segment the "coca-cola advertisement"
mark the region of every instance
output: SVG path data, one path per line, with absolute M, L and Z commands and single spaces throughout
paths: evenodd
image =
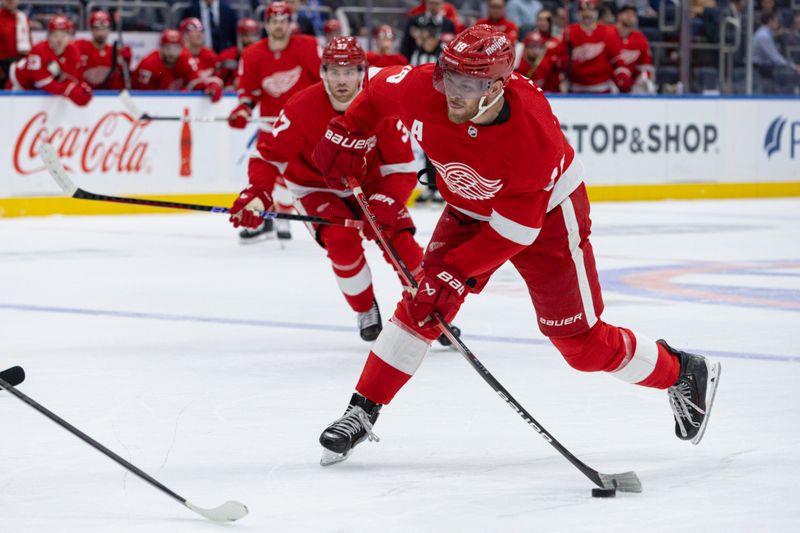
M 112 194 L 182 194 L 235 192 L 246 182 L 246 173 L 231 163 L 247 150 L 247 132 L 232 135 L 225 122 L 214 123 L 193 121 L 191 117 L 226 116 L 236 100 L 228 96 L 216 105 L 200 95 L 149 96 L 140 93 L 133 96 L 139 108 L 154 116 L 178 116 L 182 120 L 168 121 L 138 120 L 127 111 L 116 96 L 98 94 L 86 108 L 78 108 L 64 98 L 26 94 L 0 100 L 0 112 L 4 118 L 0 139 L 0 168 L 7 169 L 0 181 L 0 196 L 10 197 L 54 195 L 60 192 L 45 170 L 38 156 L 44 143 L 53 145 L 67 171 L 80 186 Z

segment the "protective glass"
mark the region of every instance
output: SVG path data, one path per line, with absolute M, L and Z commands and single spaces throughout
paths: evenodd
M 442 66 L 442 64 L 438 62 L 434 74 L 434 86 L 439 92 L 451 97 L 458 97 L 466 99 L 474 99 L 483 97 L 489 90 L 491 84 L 491 80 L 465 75 Z
M 327 66 L 323 69 L 326 79 L 333 82 L 340 81 L 353 81 L 363 77 L 363 69 L 353 66 Z

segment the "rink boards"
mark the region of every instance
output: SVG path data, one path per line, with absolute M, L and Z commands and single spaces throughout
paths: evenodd
M 592 200 L 650 200 L 670 198 L 710 198 L 800 196 L 800 98 L 654 97 L 555 97 L 550 100 L 568 138 L 583 162 Z M 0 138 L 0 216 L 144 212 L 146 208 L 64 199 L 37 159 L 40 146 L 48 140 L 55 146 L 74 180 L 85 189 L 100 193 L 157 196 L 181 201 L 227 205 L 246 182 L 247 155 L 255 148 L 256 125 L 244 131 L 231 130 L 225 122 L 208 123 L 175 121 L 137 122 L 127 113 L 114 93 L 98 94 L 87 108 L 78 108 L 66 99 L 49 97 L 36 93 L 0 95 L 0 114 L 5 118 Z M 215 105 L 203 97 L 179 93 L 133 94 L 137 105 L 151 115 L 225 117 L 237 102 L 231 94 Z

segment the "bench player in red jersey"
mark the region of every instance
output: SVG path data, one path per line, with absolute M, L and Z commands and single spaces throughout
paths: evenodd
M 74 30 L 74 26 L 68 18 L 57 14 L 48 21 L 47 39 L 34 45 L 27 57 L 12 65 L 9 74 L 9 88 L 15 90 L 43 90 L 49 93 L 66 97 L 79 106 L 86 106 L 92 98 L 92 88 L 81 80 L 79 50 L 71 41 Z
M 324 449 L 322 465 L 343 461 L 360 441 L 375 438 L 373 427 L 382 406 L 390 402 L 418 368 L 439 331 L 431 317 L 433 311 L 452 321 L 467 294 L 480 292 L 497 269 L 509 260 L 527 284 L 539 327 L 573 368 L 587 372 L 603 371 L 631 384 L 666 390 L 675 416 L 676 436 L 697 443 L 704 433 L 719 374 L 719 366 L 701 356 L 682 352 L 633 330 L 602 321 L 603 301 L 590 239 L 590 210 L 581 165 L 564 136 L 544 94 L 531 81 L 513 73 L 514 50 L 507 36 L 482 25 L 466 30 L 446 46 L 437 64 L 415 67 L 387 67 L 374 76 L 342 117 L 333 119 L 314 153 L 315 162 L 331 184 L 341 183 L 343 176 L 362 176 L 364 171 L 364 151 L 352 148 L 387 115 L 399 117 L 435 165 L 440 192 L 448 204 L 433 233 L 423 259 L 423 273 L 416 296 L 402 300 L 371 349 L 345 414 L 324 430 L 319 439 Z
M 215 74 L 222 82 L 225 90 L 236 90 L 238 83 L 238 78 L 239 64 L 242 52 L 247 46 L 256 42 L 260 39 L 261 26 L 255 19 L 249 18 L 241 18 L 237 24 L 237 44 L 221 51 L 217 56 L 217 62 Z
M 183 44 L 191 57 L 190 60 L 196 68 L 201 78 L 208 78 L 213 76 L 216 68 L 217 60 L 216 53 L 211 49 L 204 46 L 204 28 L 202 23 L 197 17 L 188 17 L 181 21 L 178 28 L 181 35 Z
M 93 11 L 89 19 L 89 28 L 92 36 L 91 40 L 81 39 L 73 41 L 80 53 L 80 63 L 83 80 L 95 89 L 118 90 L 125 88 L 124 79 L 121 67 L 111 70 L 114 65 L 113 48 L 108 42 L 111 26 L 111 17 L 106 11 Z M 123 61 L 129 66 L 132 57 L 131 48 L 125 47 L 117 51 L 117 65 Z
M 640 31 L 636 29 L 638 25 L 638 19 L 636 8 L 631 5 L 626 5 L 621 8 L 617 15 L 617 28 L 621 41 L 621 60 L 631 72 L 632 85 L 620 87 L 621 92 L 631 92 L 639 94 L 655 94 L 656 90 L 654 80 L 654 68 L 649 43 L 645 35 Z
M 261 223 L 261 219 L 251 213 L 270 205 L 272 185 L 276 176 L 284 175 L 286 184 L 296 199 L 295 204 L 299 212 L 327 218 L 360 218 L 360 211 L 351 192 L 340 187 L 330 188 L 312 160 L 311 154 L 324 133 L 330 119 L 344 112 L 361 89 L 365 76 L 365 54 L 354 37 L 335 37 L 326 47 L 322 56 L 322 81 L 298 92 L 290 98 L 281 111 L 270 134 L 264 136 L 258 143 L 258 151 L 266 163 L 265 173 L 250 175 L 250 184 L 237 199 L 231 209 L 231 222 L 237 227 L 241 225 L 254 227 Z M 415 168 L 408 133 L 396 119 L 387 118 L 376 124 L 375 137 L 370 138 L 371 148 L 367 153 L 370 169 L 364 181 L 364 187 L 380 221 L 388 230 L 391 241 L 411 271 L 419 272 L 423 248 L 414 240 L 415 227 L 405 204 L 416 184 Z M 317 241 L 326 251 L 338 285 L 345 299 L 357 316 L 361 339 L 374 341 L 382 327 L 379 310 L 373 292 L 371 275 L 358 230 L 354 228 L 330 225 L 308 225 Z M 374 237 L 369 227 L 364 232 L 366 238 Z
M 291 33 L 291 9 L 286 2 L 273 2 L 268 5 L 264 15 L 268 37 L 253 44 L 243 51 L 239 75 L 239 104 L 231 113 L 228 121 L 231 128 L 245 129 L 254 108 L 258 106 L 261 117 L 276 117 L 291 96 L 301 90 L 320 81 L 319 46 L 315 37 Z M 275 186 L 274 198 L 278 212 L 291 210 L 292 200 L 280 176 L 276 176 L 256 151 L 250 157 L 248 163 L 248 175 L 251 182 L 255 179 L 260 181 L 271 180 Z M 244 243 L 272 231 L 272 219 L 264 221 L 256 230 L 246 229 L 239 233 Z M 287 239 L 291 237 L 288 220 L 277 220 L 277 238 Z M 271 126 L 264 125 L 258 135 L 258 143 L 271 133 Z
M 394 28 L 389 25 L 380 25 L 374 33 L 377 51 L 370 51 L 366 53 L 367 66 L 380 68 L 397 65 L 407 65 L 408 61 L 403 55 L 394 51 L 394 47 L 396 36 Z

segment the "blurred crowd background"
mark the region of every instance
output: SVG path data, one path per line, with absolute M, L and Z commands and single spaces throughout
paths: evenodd
M 610 92 L 737 94 L 800 94 L 800 0 L 486 0 L 363 0 L 355 3 L 336 0 L 287 0 L 292 8 L 292 31 L 317 36 L 322 44 L 333 35 L 351 35 L 359 37 L 365 48 L 401 54 L 411 65 L 435 61 L 441 47 L 459 31 L 480 21 L 496 25 L 517 43 L 519 72 L 530 76 L 551 92 L 581 92 L 581 84 L 570 84 L 572 50 L 565 27 L 580 22 L 587 5 L 597 12 L 598 24 L 615 26 L 622 40 L 632 30 L 640 31 L 649 47 L 651 68 L 636 67 L 629 83 L 616 83 Z M 186 17 L 196 17 L 204 23 L 204 44 L 218 53 L 240 43 L 236 23 L 247 17 L 262 23 L 266 5 L 260 0 L 0 0 L 0 22 L 5 18 L 18 28 L 24 15 L 34 36 L 37 30 L 46 31 L 53 15 L 65 15 L 77 31 L 88 30 L 91 13 L 101 10 L 110 14 L 113 32 L 159 32 L 178 28 Z M 25 55 L 25 45 L 20 51 L 13 46 L 20 36 L 0 30 L 0 61 L 7 76 L 9 65 Z M 533 75 L 540 66 L 548 73 Z

